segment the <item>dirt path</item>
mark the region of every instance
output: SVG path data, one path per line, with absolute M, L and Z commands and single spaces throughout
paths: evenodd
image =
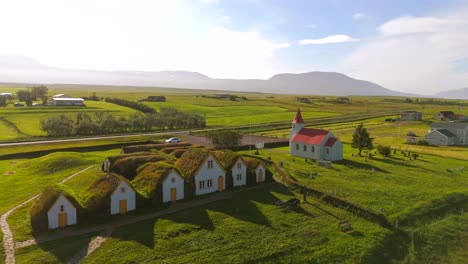
M 85 247 L 81 250 L 73 257 L 66 263 L 71 264 L 77 264 L 81 263 L 83 259 L 87 257 L 100 247 L 101 245 L 106 239 L 108 237 L 111 235 L 112 231 L 111 229 L 107 230 L 106 230 L 101 234 L 95 238 Z
M 5 213 L 0 217 L 0 225 L 2 232 L 4 236 L 3 239 L 3 243 L 5 254 L 5 264 L 15 264 L 15 259 L 14 255 L 15 251 L 15 244 L 14 240 L 13 235 L 7 221 L 8 216 L 17 209 L 22 206 L 28 203 L 37 198 L 41 194 L 37 194 L 20 204 L 11 209 Z M 75 173 L 61 181 L 60 183 L 63 183 L 83 172 L 91 168 L 96 165 L 92 165 L 76 173 Z

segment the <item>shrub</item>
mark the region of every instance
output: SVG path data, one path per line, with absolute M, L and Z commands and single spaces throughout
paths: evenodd
M 416 144 L 418 145 L 427 146 L 430 144 L 426 141 L 424 140 L 418 140 Z
M 377 151 L 380 152 L 378 153 L 385 157 L 389 157 L 391 154 L 391 147 L 389 146 L 378 145 L 377 147 Z

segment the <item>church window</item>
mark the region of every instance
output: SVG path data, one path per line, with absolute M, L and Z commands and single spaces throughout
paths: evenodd
M 296 144 L 296 150 L 299 150 L 299 144 Z
M 313 146 L 311 146 L 311 152 L 314 153 L 315 151 L 315 147 Z
M 303 151 L 307 151 L 307 146 L 305 144 L 303 147 Z

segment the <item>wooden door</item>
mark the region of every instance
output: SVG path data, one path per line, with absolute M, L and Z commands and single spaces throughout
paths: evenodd
M 224 185 L 224 180 L 222 176 L 219 176 L 218 179 L 218 191 L 223 191 L 224 187 L 223 189 Z
M 175 188 L 171 188 L 171 202 L 175 202 L 177 199 L 177 189 Z
M 260 170 L 258 173 L 258 181 L 259 183 L 263 182 L 263 171 Z
M 120 200 L 119 203 L 119 210 L 120 214 L 125 214 L 127 211 L 127 200 Z
M 68 217 L 66 212 L 63 212 L 58 214 L 58 223 L 59 227 L 64 227 L 66 226 L 68 221 Z

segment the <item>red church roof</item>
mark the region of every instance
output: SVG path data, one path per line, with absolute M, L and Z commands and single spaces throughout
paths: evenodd
M 318 145 L 322 143 L 329 131 L 321 129 L 305 128 L 303 128 L 296 134 L 292 140 L 292 142 L 294 142 L 310 144 Z
M 293 123 L 304 123 L 304 121 L 301 114 L 299 107 L 294 118 L 292 122 Z
M 337 140 L 337 138 L 329 138 L 325 144 L 325 146 L 330 147 L 332 147 L 334 145 Z

